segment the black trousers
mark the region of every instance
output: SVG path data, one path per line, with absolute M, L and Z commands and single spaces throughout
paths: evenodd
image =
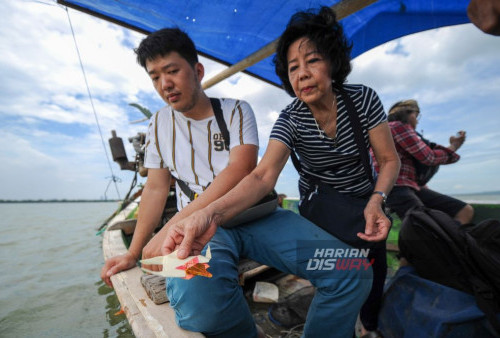
M 387 274 L 387 269 L 386 246 L 384 241 L 384 245 L 371 249 L 368 256 L 368 260 L 374 259 L 374 262 L 372 266 L 373 274 L 373 280 L 371 292 L 362 307 L 360 313 L 360 319 L 365 329 L 369 331 L 377 330 L 378 324 L 378 319 L 383 293 L 384 286 Z
M 416 206 L 425 206 L 432 209 L 440 210 L 451 216 L 452 218 L 462 209 L 467 205 L 466 203 L 453 197 L 439 193 L 430 189 L 423 187 L 418 191 L 406 186 L 394 186 L 387 200 L 387 206 L 398 215 L 398 217 L 402 220 L 408 210 Z

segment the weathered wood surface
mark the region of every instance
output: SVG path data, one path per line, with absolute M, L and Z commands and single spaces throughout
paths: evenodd
M 162 304 L 168 302 L 168 298 L 166 294 L 166 281 L 165 277 L 153 275 L 144 274 L 141 278 L 141 283 L 150 299 L 156 304 Z
M 166 303 L 161 305 L 157 305 L 149 298 L 140 281 L 141 277 L 144 273 L 137 267 L 120 273 L 111 277 L 115 292 L 134 332 L 137 337 L 148 337 L 197 338 L 205 337 L 201 334 L 187 331 L 179 328 L 175 322 L 175 317 L 173 309 Z M 123 239 L 122 234 L 120 230 L 104 231 L 103 242 L 103 251 L 105 259 L 125 253 L 126 249 Z M 128 207 L 134 208 L 130 205 L 113 219 L 110 225 L 114 222 L 121 221 L 132 209 L 127 212 Z
M 141 278 L 141 282 L 147 294 L 150 298 L 155 304 L 162 304 L 169 301 L 166 294 L 165 278 L 160 276 L 152 275 L 143 275 Z M 270 269 L 269 267 L 248 259 L 243 259 L 240 263 L 238 267 L 239 281 L 240 285 L 244 285 L 245 281 L 246 280 L 255 276 L 261 273 Z

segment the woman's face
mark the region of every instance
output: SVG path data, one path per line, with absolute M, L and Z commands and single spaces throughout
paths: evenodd
M 330 74 L 330 62 L 322 56 L 317 50 L 315 44 L 311 42 L 308 38 L 303 37 L 292 43 L 288 49 L 287 55 L 288 69 L 288 77 L 296 97 L 309 105 L 321 104 L 322 100 L 330 99 L 332 92 L 332 80 Z
M 414 128 L 412 129 L 416 129 L 416 127 L 418 123 L 419 116 L 419 112 L 415 110 L 411 112 L 408 117 L 408 124 L 409 124 Z

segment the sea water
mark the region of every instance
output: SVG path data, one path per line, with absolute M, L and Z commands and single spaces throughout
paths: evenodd
M 104 262 L 101 244 L 102 240 L 101 236 L 96 236 L 97 228 L 118 206 L 117 202 L 84 202 L 80 203 L 0 203 L 0 337 L 134 337 L 124 314 L 119 314 L 120 305 L 112 289 L 106 286 L 100 279 L 100 270 Z
M 100 279 L 100 270 L 104 262 L 101 245 L 102 241 L 101 236 L 96 236 L 97 228 L 118 206 L 117 202 L 83 203 L 0 203 L 0 337 L 134 337 L 124 314 L 119 314 L 120 305 L 112 289 L 106 286 Z M 475 202 L 500 204 L 500 194 L 456 195 L 467 202 Z
M 467 194 L 463 194 L 455 195 L 452 197 L 455 197 L 468 203 L 489 204 L 500 204 L 500 192 L 492 192 L 490 193 L 485 193 Z

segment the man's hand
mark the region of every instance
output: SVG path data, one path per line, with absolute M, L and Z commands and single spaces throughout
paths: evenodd
M 380 204 L 376 201 L 370 200 L 367 205 L 364 211 L 366 222 L 365 232 L 356 234 L 358 237 L 366 241 L 372 242 L 376 242 L 384 240 L 387 238 L 391 225 L 391 223 L 383 211 Z
M 116 256 L 106 260 L 105 264 L 101 270 L 101 278 L 108 286 L 113 287 L 112 283 L 110 278 L 115 274 L 121 272 L 121 271 L 130 269 L 136 266 L 137 259 L 131 254 L 128 252 L 122 255 Z
M 166 255 L 178 249 L 177 258 L 183 259 L 191 255 L 199 255 L 204 247 L 208 243 L 215 233 L 217 229 L 217 224 L 204 208 L 193 213 L 188 217 L 181 220 L 173 224 L 169 225 L 166 236 L 161 249 L 162 254 Z

